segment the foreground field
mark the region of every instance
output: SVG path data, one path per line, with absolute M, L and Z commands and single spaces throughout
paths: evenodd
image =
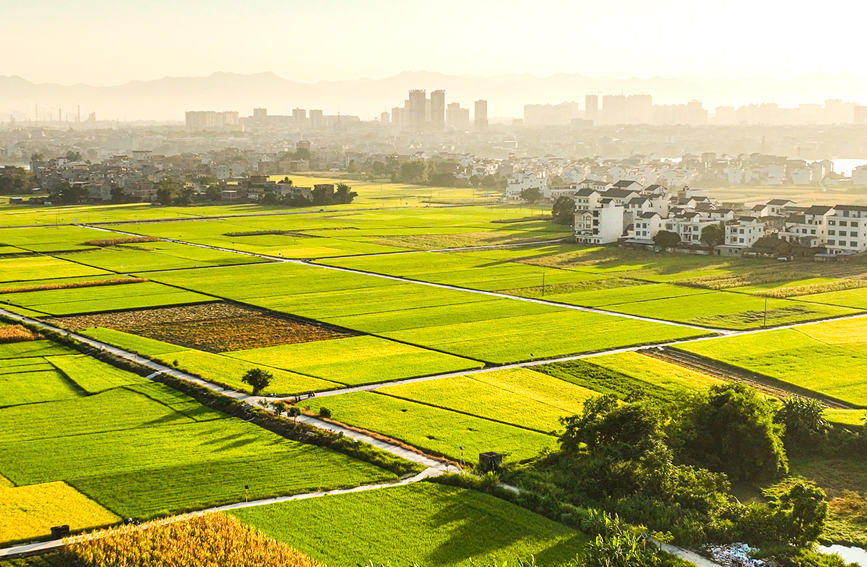
M 121 520 L 118 516 L 103 508 L 63 482 L 48 483 L 17 487 L 0 487 L 0 542 L 6 542 L 44 537 L 52 526 L 67 524 L 74 531 L 90 529 L 113 524 Z
M 532 555 L 540 566 L 564 565 L 582 551 L 586 536 L 517 506 L 485 494 L 436 484 L 418 483 L 403 487 L 243 509 L 231 512 L 243 521 L 264 531 L 267 535 L 293 546 L 332 567 L 351 567 L 357 565 L 395 565 L 416 564 L 429 567 L 514 562 L 517 558 L 528 559 Z M 307 529 L 315 523 L 316 529 Z
M 249 423 L 208 409 L 190 398 L 171 389 L 43 340 L 0 345 L 2 367 L 53 364 L 78 388 L 74 395 L 48 396 L 39 403 L 7 399 L 8 406 L 0 408 L 0 473 L 14 488 L 3 496 L 15 501 L 35 492 L 50 495 L 57 491 L 58 498 L 46 497 L 52 504 L 51 522 L 83 526 L 76 517 L 91 526 L 112 522 L 92 520 L 83 501 L 88 499 L 118 517 L 144 518 L 232 501 L 346 486 L 395 478 L 394 474 L 336 452 L 288 440 Z M 0 526 L 12 526 L 18 507 L 2 508 Z M 20 372 L 7 379 L 27 381 L 32 372 Z M 64 496 L 57 483 L 65 483 L 76 496 Z M 35 537 L 36 533 L 16 531 L 10 538 Z

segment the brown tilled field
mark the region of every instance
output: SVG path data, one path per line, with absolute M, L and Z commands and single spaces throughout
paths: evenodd
M 349 333 L 301 321 L 297 321 L 250 308 L 224 303 L 211 303 L 199 305 L 136 310 L 99 314 L 64 317 L 52 319 L 58 325 L 73 330 L 96 326 L 109 328 L 214 353 L 229 351 L 340 338 Z

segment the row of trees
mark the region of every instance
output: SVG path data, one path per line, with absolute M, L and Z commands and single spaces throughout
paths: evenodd
M 23 168 L 15 167 L 6 167 L 0 177 L 0 194 L 10 194 L 23 193 L 32 186 L 31 181 L 31 174 Z
M 518 475 L 518 482 L 542 492 L 550 498 L 577 506 L 594 506 L 654 530 L 672 533 L 678 542 L 689 544 L 711 541 L 744 541 L 756 544 L 770 543 L 803 546 L 815 541 L 822 532 L 829 508 L 823 490 L 811 484 L 798 481 L 765 493 L 767 503 L 740 504 L 731 494 L 731 482 L 754 484 L 773 482 L 788 473 L 787 445 L 801 446 L 805 439 L 816 439 L 827 430 L 818 403 L 795 399 L 778 406 L 744 384 L 732 383 L 713 387 L 708 393 L 666 401 L 646 399 L 621 399 L 609 394 L 586 401 L 581 413 L 563 420 L 564 431 L 560 438 L 560 448 Z
M 463 187 L 470 186 L 474 188 L 495 189 L 504 189 L 507 181 L 503 176 L 490 174 L 482 175 L 471 175 L 467 178 L 460 178 L 461 174 L 469 173 L 465 167 L 456 161 L 450 160 L 421 159 L 408 161 L 400 161 L 396 159 L 372 160 L 360 163 L 352 160 L 348 166 L 348 172 L 355 174 L 362 174 L 371 180 L 388 178 L 393 182 L 417 184 L 444 187 Z

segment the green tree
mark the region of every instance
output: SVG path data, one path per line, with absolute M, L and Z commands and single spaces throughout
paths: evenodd
M 181 188 L 179 181 L 170 177 L 162 179 L 158 184 L 156 193 L 157 199 L 162 205 L 171 205 L 177 197 Z
M 816 541 L 823 531 L 828 516 L 829 508 L 825 492 L 819 487 L 803 481 L 798 481 L 782 493 L 772 498 L 771 505 L 775 510 L 775 515 L 780 523 L 780 529 L 788 541 L 797 545 L 806 546 Z
M 574 222 L 576 206 L 574 199 L 567 196 L 560 196 L 555 201 L 552 208 L 552 215 L 554 223 L 565 225 L 572 225 Z
M 115 185 L 110 188 L 111 200 L 112 203 L 121 203 L 125 202 L 127 197 L 123 188 Z
M 542 198 L 542 194 L 540 189 L 535 187 L 524 189 L 520 192 L 520 197 L 525 201 L 530 204 L 535 204 Z
M 687 410 L 686 418 L 682 424 L 685 443 L 683 448 L 686 456 L 698 464 L 711 470 L 726 473 L 732 481 L 753 481 L 773 479 L 788 472 L 788 461 L 781 437 L 784 426 L 774 421 L 774 409 L 771 403 L 750 387 L 742 383 L 728 383 L 712 387 L 706 395 L 698 396 Z
M 470 176 L 469 181 L 470 185 L 475 189 L 477 189 L 481 186 L 482 178 L 478 175 L 474 174 Z
M 652 238 L 655 244 L 663 248 L 672 248 L 680 244 L 681 239 L 678 234 L 670 231 L 661 230 Z
M 246 383 L 252 387 L 252 392 L 255 396 L 270 384 L 273 378 L 273 374 L 266 370 L 257 367 L 247 371 L 242 378 L 242 382 Z
M 724 234 L 722 228 L 717 224 L 705 226 L 702 230 L 700 238 L 701 242 L 710 248 L 723 244 L 724 240 Z
M 823 439 L 830 429 L 830 424 L 824 415 L 824 407 L 817 400 L 799 397 L 790 397 L 782 400 L 782 404 L 775 414 L 775 421 L 782 424 L 785 428 L 783 438 L 788 451 L 803 451 Z
M 336 187 L 336 191 L 334 197 L 334 202 L 341 204 L 348 204 L 352 202 L 357 195 L 357 192 L 351 191 L 351 187 L 343 183 L 339 183 Z

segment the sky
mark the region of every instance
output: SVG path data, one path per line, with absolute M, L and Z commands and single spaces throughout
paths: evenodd
M 485 76 L 518 73 L 546 76 L 560 72 L 619 78 L 663 76 L 738 77 L 788 77 L 807 72 L 845 72 L 867 76 L 861 29 L 867 9 L 864 1 L 690 0 L 537 0 L 533 1 L 443 0 L 420 2 L 412 0 L 230 0 L 78 0 L 0 0 L 0 75 L 17 75 L 35 82 L 106 85 L 171 76 L 203 76 L 218 71 L 249 73 L 269 71 L 293 80 L 312 81 L 386 77 L 404 71 L 426 70 L 451 74 Z

